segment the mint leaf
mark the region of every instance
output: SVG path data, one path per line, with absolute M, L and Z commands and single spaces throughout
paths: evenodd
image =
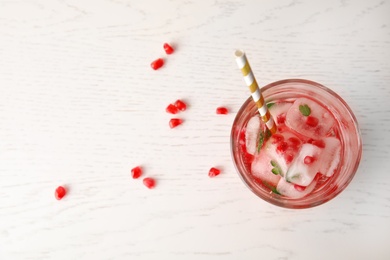
M 270 162 L 273 167 L 274 168 L 270 171 L 274 174 L 276 175 L 280 175 L 283 176 L 285 174 L 283 174 L 281 169 L 280 167 L 275 161 L 271 160 Z
M 273 193 L 280 195 L 282 194 L 278 192 L 276 188 L 277 187 L 274 187 L 267 182 L 263 181 L 264 186 L 265 186 L 270 189 Z
M 300 179 L 301 178 L 301 174 L 299 173 L 296 174 L 292 176 L 289 176 L 289 178 L 286 178 L 286 181 L 290 183 L 292 182 L 292 180 L 296 179 Z
M 280 172 L 278 168 L 276 167 L 272 169 L 272 173 L 276 175 L 280 174 Z
M 259 153 L 263 145 L 264 141 L 264 134 L 261 130 L 261 132 L 259 136 L 259 140 L 257 150 L 258 154 Z
M 311 110 L 309 106 L 306 104 L 302 105 L 301 106 L 300 104 L 299 109 L 302 114 L 302 115 L 307 116 L 309 116 L 311 114 Z
M 268 140 L 271 136 L 271 131 L 267 128 L 265 132 L 265 139 Z
M 269 103 L 268 102 L 267 107 L 270 108 L 274 105 L 276 104 L 274 103 Z

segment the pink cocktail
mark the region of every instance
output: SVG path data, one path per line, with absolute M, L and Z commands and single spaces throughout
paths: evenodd
M 244 103 L 237 115 L 232 127 L 231 144 L 233 160 L 238 171 L 243 180 L 254 193 L 265 200 L 279 206 L 291 208 L 306 208 L 319 205 L 331 199 L 341 192 L 351 181 L 359 165 L 362 150 L 360 134 L 356 119 L 349 107 L 336 93 L 317 83 L 305 80 L 283 80 L 268 85 L 262 89 L 262 93 L 272 116 L 277 126 L 277 133 L 271 136 L 258 114 L 257 109 L 251 97 Z

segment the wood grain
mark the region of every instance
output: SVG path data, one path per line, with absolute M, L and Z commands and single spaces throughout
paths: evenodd
M 300 1 L 292 0 L 270 1 L 196 1 L 62 0 L 0 1 L 0 259 L 316 259 L 390 259 L 390 217 L 390 179 L 389 175 L 390 127 L 390 0 L 362 1 Z M 360 124 L 364 144 L 361 165 L 352 183 L 335 199 L 319 207 L 306 210 L 285 210 L 266 203 L 251 193 L 236 174 L 230 155 L 230 129 L 236 113 L 249 94 L 234 61 L 233 52 L 237 48 L 245 49 L 260 85 L 287 78 L 304 78 L 322 83 L 340 94 L 352 108 Z M 189 104 L 188 110 L 178 115 L 186 122 L 176 129 L 169 129 L 168 122 L 171 117 L 164 108 L 179 97 Z M 156 178 L 158 186 L 153 190 L 147 190 L 140 180 L 131 180 L 130 169 L 136 165 L 144 166 L 145 175 Z M 58 185 L 66 185 L 69 189 L 68 196 L 57 202 L 52 194 Z M 161 70 L 151 71 L 150 62 L 160 56 L 167 62 Z M 218 178 L 208 179 L 207 172 L 214 165 L 224 170 Z M 167 56 L 162 49 L 163 42 L 169 42 L 177 48 L 173 55 Z M 226 116 L 217 116 L 214 111 L 221 104 L 232 111 Z

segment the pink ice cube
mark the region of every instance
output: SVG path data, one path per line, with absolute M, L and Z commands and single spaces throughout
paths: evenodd
M 286 175 L 286 180 L 293 183 L 297 184 L 301 186 L 307 186 L 311 183 L 318 171 L 319 167 L 320 159 L 322 156 L 323 149 L 320 148 L 312 144 L 303 144 L 299 153 L 289 168 Z M 311 158 L 306 160 L 305 158 Z
M 245 138 L 246 148 L 248 153 L 254 155 L 257 149 L 259 134 L 260 134 L 261 124 L 262 124 L 259 116 L 256 115 L 251 118 L 248 122 L 246 128 L 245 134 Z
M 332 176 L 339 164 L 340 158 L 341 145 L 339 140 L 334 137 L 327 137 L 322 139 L 321 148 L 316 145 L 307 143 L 303 145 L 298 155 L 293 162 L 289 168 L 285 177 L 287 181 L 302 186 L 308 186 L 313 180 L 317 173 L 320 173 L 328 177 Z
M 322 152 L 318 163 L 319 167 L 318 171 L 324 175 L 328 177 L 332 176 L 337 168 L 339 164 L 341 155 L 340 156 L 341 150 L 341 144 L 339 140 L 337 138 L 333 137 L 328 137 L 323 139 L 325 144 L 325 147 Z
M 286 172 L 287 172 L 288 168 L 293 161 L 297 154 L 301 146 L 301 142 L 296 135 L 288 131 L 279 132 L 271 136 L 265 145 L 264 153 L 265 151 L 271 159 L 278 167 L 280 171 L 280 176 L 285 176 Z
M 251 166 L 251 171 L 253 175 L 261 179 L 261 180 L 266 182 L 272 186 L 276 186 L 279 181 L 280 177 L 280 175 L 275 175 L 272 171 L 273 167 L 271 164 L 271 159 L 267 154 L 263 152 L 256 156 Z
M 269 111 L 275 122 L 277 126 L 283 125 L 285 122 L 287 113 L 293 103 L 291 102 L 276 102 L 278 103 L 274 103 L 270 106 Z
M 281 178 L 278 183 L 276 190 L 281 194 L 288 197 L 298 199 L 296 198 L 301 198 L 307 195 L 313 191 L 317 183 L 317 178 L 314 179 L 310 184 L 310 185 L 303 189 L 297 189 L 295 185 L 286 181 L 284 178 Z
M 317 103 L 307 98 L 298 98 L 293 104 L 288 111 L 286 117 L 286 125 L 295 131 L 307 137 L 315 139 L 319 139 L 325 136 L 330 130 L 335 123 L 334 119 L 329 112 L 323 107 Z M 310 113 L 302 113 L 299 107 L 304 107 L 308 108 L 310 109 L 305 111 Z

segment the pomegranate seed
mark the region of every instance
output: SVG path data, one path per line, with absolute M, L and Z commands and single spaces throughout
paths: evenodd
M 57 200 L 61 200 L 66 194 L 66 190 L 63 186 L 59 186 L 55 191 L 55 197 Z
M 316 117 L 310 116 L 308 116 L 306 120 L 306 123 L 308 126 L 315 127 L 318 125 L 319 121 Z
M 164 43 L 163 47 L 166 53 L 167 55 L 168 53 L 168 55 L 173 53 L 174 51 L 174 50 L 168 43 Z
M 246 147 L 244 148 L 245 150 L 244 157 L 243 159 L 244 163 L 248 164 L 249 165 L 253 162 L 254 158 L 254 156 L 253 155 L 246 152 Z
M 216 114 L 228 114 L 228 109 L 224 107 L 218 107 L 216 110 Z
M 180 100 L 176 100 L 174 104 L 180 111 L 185 111 L 187 107 L 185 103 L 184 102 Z
M 182 119 L 176 118 L 172 118 L 171 120 L 170 118 L 169 124 L 170 128 L 174 128 L 181 124 L 182 124 L 183 120 L 182 122 Z
M 322 140 L 315 140 L 310 143 L 320 148 L 325 148 L 325 142 Z
M 285 142 L 283 142 L 277 146 L 276 151 L 279 153 L 284 153 L 288 148 L 288 144 Z
M 176 114 L 179 112 L 178 108 L 172 104 L 170 104 L 166 107 L 166 111 L 167 113 Z
M 293 161 L 294 157 L 292 154 L 285 154 L 285 156 L 284 157 L 287 164 L 291 163 Z
M 287 114 L 283 113 L 277 116 L 277 123 L 280 124 L 284 124 L 286 119 L 286 115 Z
M 155 60 L 151 63 L 151 65 L 152 69 L 156 70 L 160 68 L 164 65 L 164 60 L 160 58 Z
M 301 186 L 296 184 L 294 184 L 294 187 L 297 191 L 302 192 L 307 188 L 305 186 Z
M 212 178 L 220 174 L 220 170 L 216 168 L 212 167 L 209 171 L 208 175 L 209 175 L 210 178 Z
M 155 180 L 152 178 L 145 178 L 143 179 L 143 183 L 147 188 L 151 189 L 155 187 Z
M 283 136 L 279 134 L 273 134 L 271 137 L 275 140 L 272 142 L 273 144 L 283 142 L 284 140 L 284 136 Z
M 294 137 L 290 137 L 289 139 L 288 137 L 288 142 L 290 142 L 292 146 L 299 146 L 301 142 L 300 141 L 298 138 Z
M 133 179 L 135 179 L 139 178 L 142 174 L 142 169 L 138 166 L 134 168 L 131 170 L 131 172 Z
M 310 164 L 316 159 L 314 157 L 310 156 L 306 156 L 304 159 L 304 164 Z

